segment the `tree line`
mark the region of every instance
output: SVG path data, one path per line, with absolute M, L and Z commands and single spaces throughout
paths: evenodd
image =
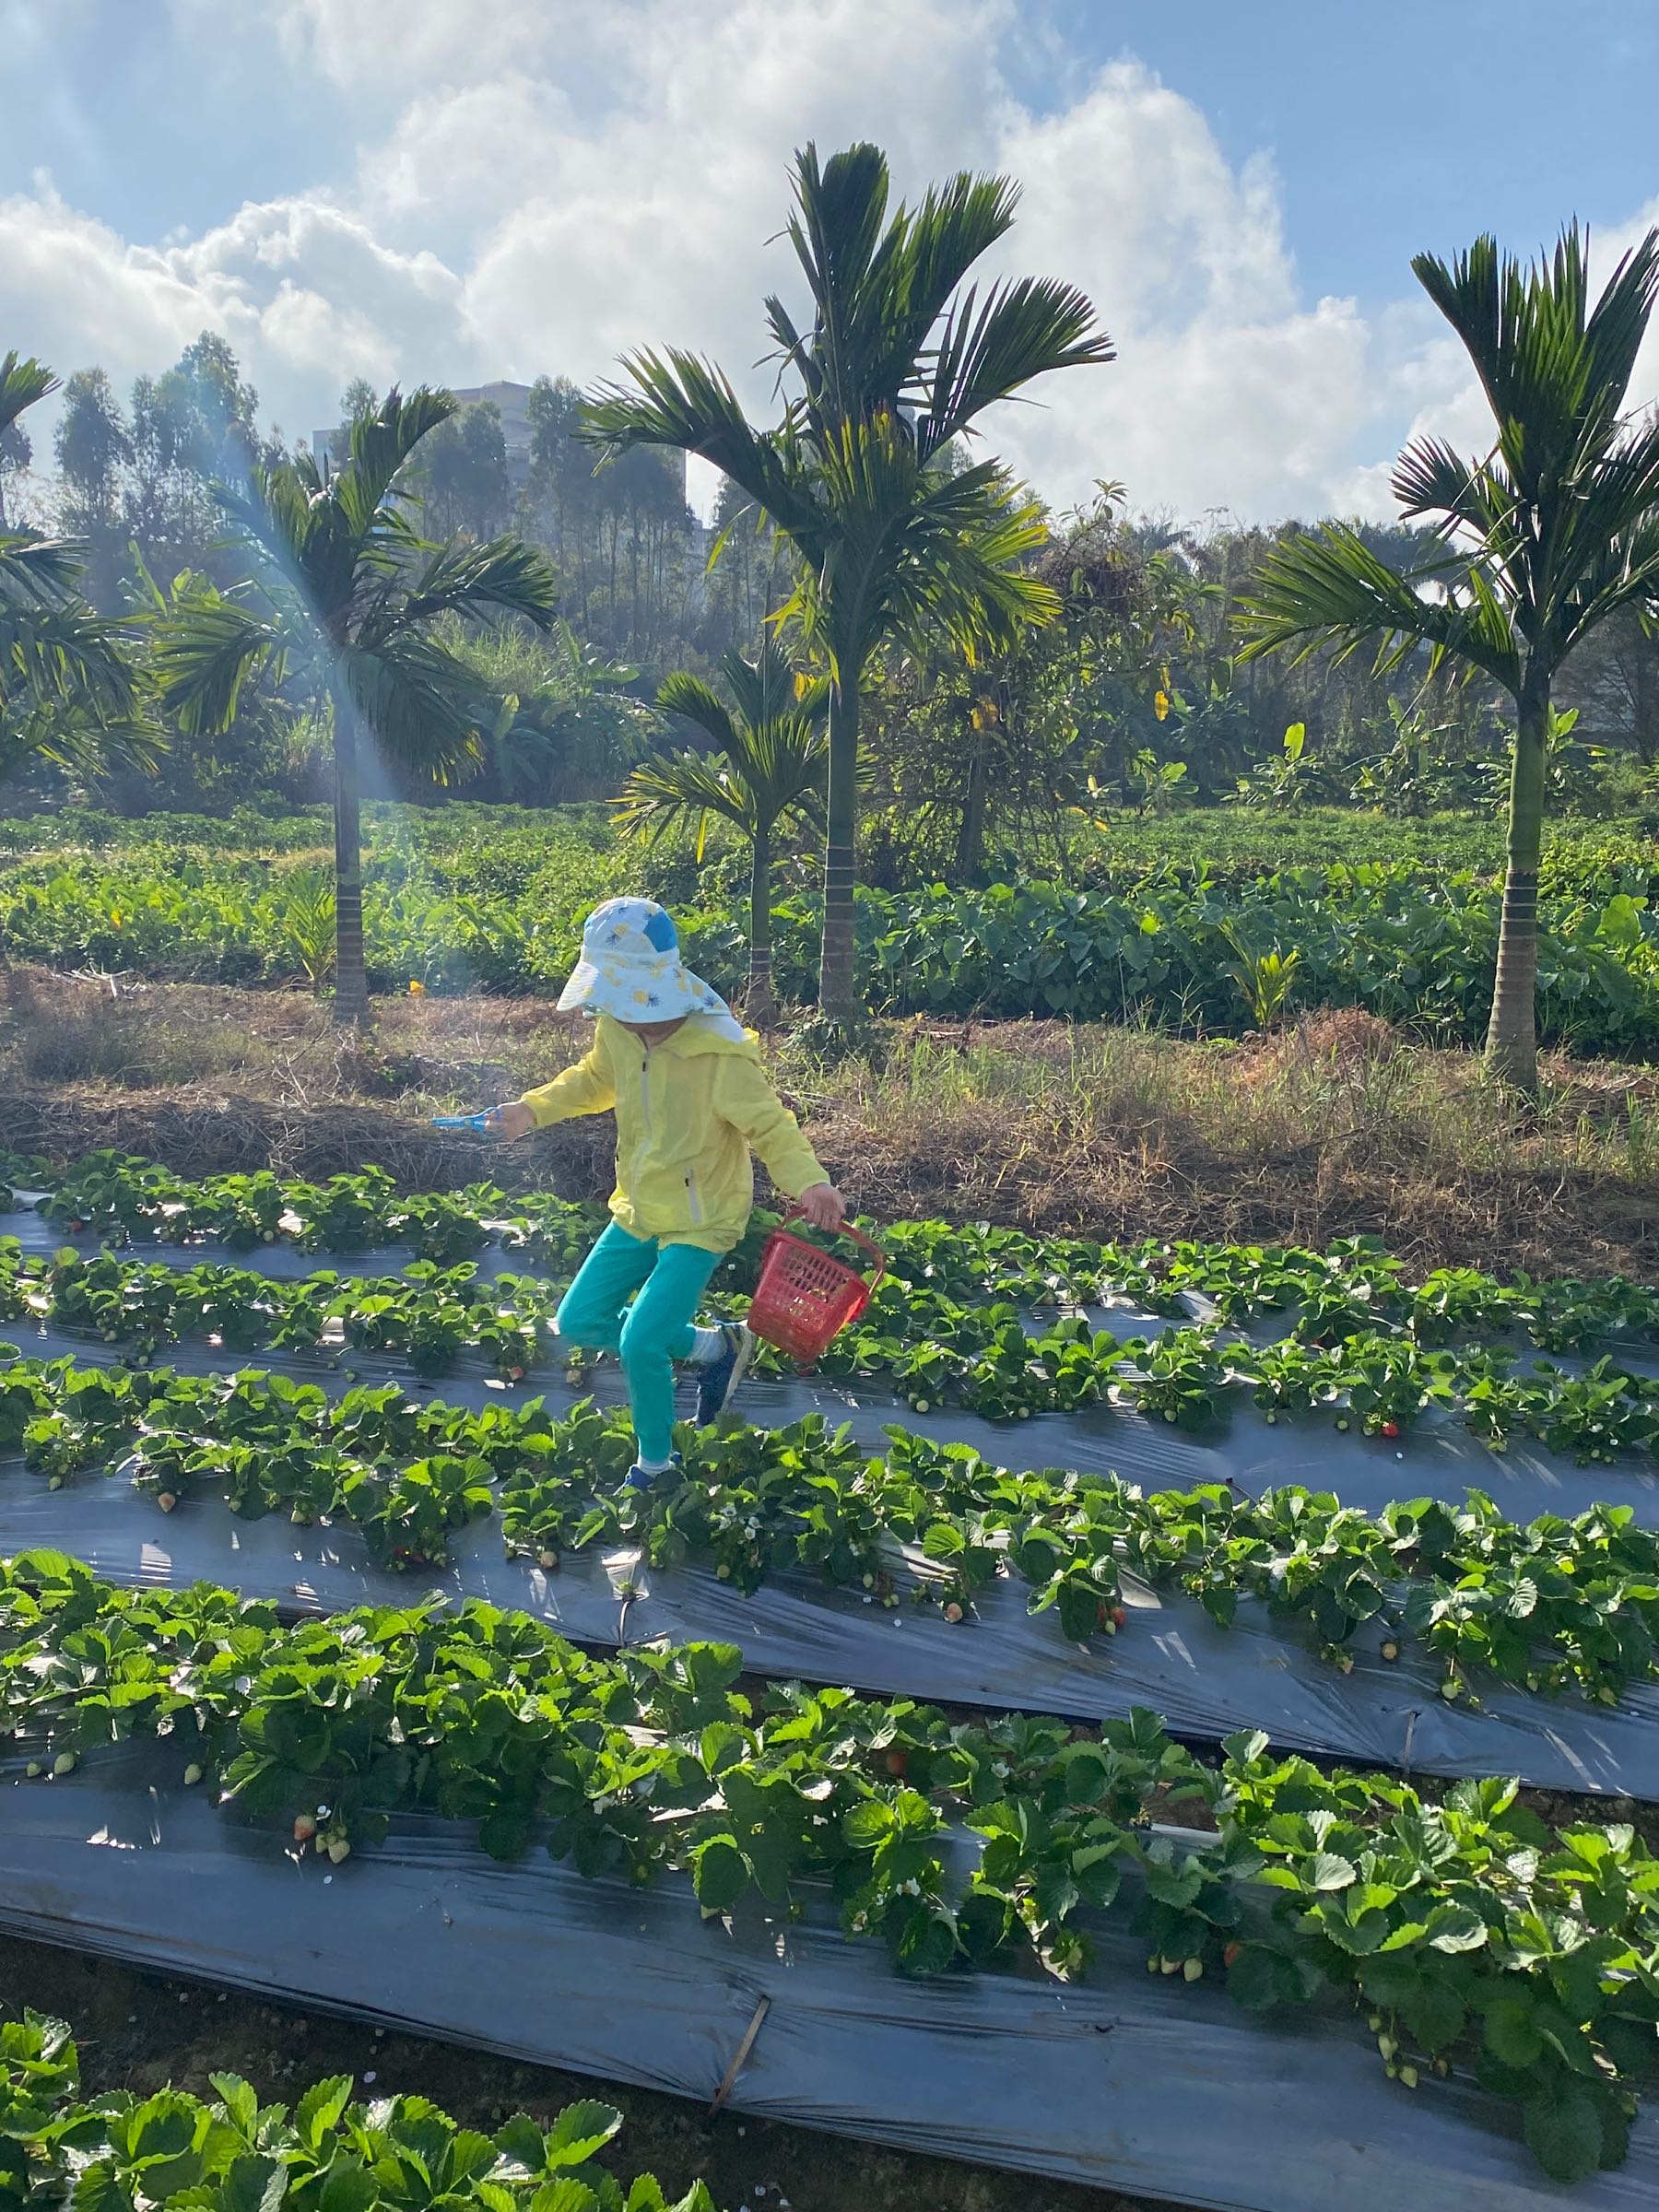
M 927 873 L 978 877 L 1017 850 L 1060 867 L 1074 818 L 1245 799 L 1277 805 L 1359 802 L 1406 814 L 1502 801 L 1510 733 L 1502 688 L 1430 673 L 1426 648 L 1390 672 L 1322 650 L 1303 664 L 1245 662 L 1241 592 L 1268 552 L 1309 525 L 1245 526 L 1215 518 L 1198 531 L 1130 512 L 1123 488 L 1105 482 L 1077 512 L 1048 514 L 1028 564 L 1056 590 L 1059 620 L 978 665 L 938 641 L 920 654 L 889 638 L 867 677 L 872 730 L 864 865 L 894 884 Z M 471 795 L 535 804 L 602 796 L 667 734 L 652 703 L 663 677 L 682 665 L 708 675 L 731 650 L 750 651 L 794 588 L 794 550 L 763 510 L 724 477 L 709 534 L 685 506 L 682 468 L 642 447 L 601 468 L 582 432 L 582 395 L 568 379 L 540 378 L 530 391 L 528 470 L 515 488 L 500 410 L 488 400 L 460 408 L 420 441 L 399 488 L 420 502 L 429 535 L 482 540 L 512 530 L 549 556 L 563 625 L 550 643 L 463 641 L 501 698 L 518 700 L 510 733 L 471 769 Z M 137 379 L 124 406 L 99 368 L 68 376 L 53 444 L 54 474 L 41 474 L 21 419 L 0 434 L 0 510 L 44 521 L 85 547 L 84 594 L 106 617 L 124 616 L 192 573 L 224 580 L 215 483 L 294 456 L 279 431 L 259 429 L 257 395 L 224 339 L 206 333 L 163 374 Z M 1659 753 L 1659 646 L 1629 606 L 1583 641 L 1562 673 L 1560 703 L 1578 717 L 1551 755 L 1557 796 L 1583 807 L 1636 804 Z M 293 725 L 256 702 L 213 750 L 173 747 L 139 774 L 130 758 L 112 762 L 100 794 L 123 810 L 161 804 L 206 810 L 258 790 L 291 802 L 319 795 L 325 765 Z M 1381 561 L 1403 573 L 1430 548 L 1422 527 L 1353 525 Z M 345 465 L 352 422 L 380 403 L 360 379 L 348 385 L 324 450 L 331 467 Z M 67 782 L 40 752 L 29 785 L 42 798 Z
M 500 431 L 439 392 L 351 394 L 337 451 L 320 457 L 258 441 L 254 397 L 222 343 L 205 338 L 122 414 L 95 371 L 74 378 L 57 445 L 71 535 L 12 525 L 0 539 L 0 714 L 12 749 L 71 767 L 106 736 L 112 752 L 141 763 L 161 723 L 207 747 L 261 711 L 282 709 L 331 760 L 336 826 L 337 1009 L 364 1013 L 357 808 L 362 742 L 429 783 L 502 768 L 524 700 L 488 680 L 487 657 L 548 636 L 581 680 L 589 646 L 557 612 L 574 567 L 578 611 L 628 603 L 631 640 L 663 577 L 683 454 L 719 468 L 746 614 L 775 651 L 724 663 L 738 713 L 671 680 L 655 699 L 720 750 L 634 765 L 624 816 L 650 832 L 679 815 L 726 814 L 756 846 L 757 995 L 769 889 L 759 856 L 791 813 L 822 826 L 821 1021 L 853 1023 L 853 916 L 863 809 L 903 837 L 945 821 L 960 870 L 979 867 L 994 824 L 1079 806 L 1220 796 L 1244 729 L 1314 685 L 1325 723 L 1311 753 L 1307 712 L 1232 787 L 1293 805 L 1365 716 L 1356 668 L 1384 693 L 1393 745 L 1374 771 L 1382 795 L 1505 745 L 1510 847 L 1488 1052 L 1503 1074 L 1532 1082 L 1540 823 L 1578 715 L 1561 703 L 1597 644 L 1596 684 L 1644 698 L 1641 664 L 1659 593 L 1659 421 L 1628 413 L 1628 388 L 1659 288 L 1659 232 L 1628 254 L 1594 297 L 1576 226 L 1547 260 L 1524 265 L 1486 239 L 1451 263 L 1419 255 L 1413 268 L 1468 354 L 1494 414 L 1494 444 L 1479 461 L 1421 439 L 1403 453 L 1393 480 L 1403 523 L 1383 533 L 1341 523 L 1267 533 L 1240 559 L 1237 533 L 1200 540 L 1124 516 L 1113 487 L 1060 526 L 995 458 L 972 446 L 986 411 L 1046 374 L 1106 369 L 1115 355 L 1086 297 L 1058 278 L 971 283 L 974 265 L 1012 226 L 1018 194 L 1006 179 L 963 174 L 894 209 L 881 151 L 857 145 L 822 163 L 810 145 L 797 156 L 789 237 L 811 309 L 800 324 L 778 297 L 764 307 L 779 372 L 779 418 L 757 427 L 719 368 L 673 348 L 630 356 L 618 382 L 584 397 L 537 385 L 535 456 L 513 532 L 467 489 Z M 51 387 L 45 371 L 10 355 L 0 426 L 15 482 L 22 414 Z M 99 568 L 117 516 L 132 532 L 126 614 L 109 614 Z M 791 688 L 822 713 L 775 712 L 777 641 L 794 655 Z M 539 500 L 556 535 L 539 547 L 521 525 Z M 139 646 L 155 717 L 123 653 Z M 591 693 L 627 675 L 588 665 Z

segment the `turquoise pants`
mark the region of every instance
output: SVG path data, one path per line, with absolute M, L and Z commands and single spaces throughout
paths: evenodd
M 671 1456 L 674 1413 L 674 1363 L 690 1356 L 695 1316 L 711 1277 L 724 1255 L 688 1245 L 635 1237 L 613 1221 L 595 1243 L 559 1305 L 555 1324 L 559 1336 L 574 1346 L 618 1354 L 627 1382 L 639 1453 L 641 1460 L 665 1462 Z

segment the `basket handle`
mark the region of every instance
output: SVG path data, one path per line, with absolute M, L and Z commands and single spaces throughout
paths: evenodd
M 875 1272 L 868 1281 L 872 1295 L 882 1279 L 887 1270 L 887 1254 L 876 1242 L 854 1226 L 851 1220 L 845 1220 L 837 1233 L 845 1236 L 859 1244 L 875 1263 Z M 792 1206 L 780 1223 L 780 1230 L 787 1229 L 791 1222 L 805 1218 L 804 1210 L 798 1206 Z

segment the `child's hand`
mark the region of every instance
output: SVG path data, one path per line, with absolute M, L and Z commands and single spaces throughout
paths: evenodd
M 796 1198 L 796 1206 L 809 1223 L 824 1231 L 838 1230 L 843 1225 L 847 1215 L 847 1206 L 841 1194 L 831 1183 L 826 1182 L 809 1187 Z
M 486 1133 L 500 1141 L 513 1141 L 530 1133 L 537 1125 L 533 1112 L 523 1100 L 512 1100 L 492 1108 Z

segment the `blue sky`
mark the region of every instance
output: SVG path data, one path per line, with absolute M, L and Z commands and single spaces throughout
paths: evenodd
M 1085 284 L 1121 347 L 1114 368 L 1055 382 L 1041 410 L 1010 411 L 996 437 L 1044 492 L 1064 503 L 1109 476 L 1146 505 L 1265 515 L 1332 506 L 1385 511 L 1388 457 L 1414 425 L 1476 439 L 1481 425 L 1466 373 L 1414 294 L 1411 252 L 1453 249 L 1485 228 L 1530 251 L 1576 211 L 1616 248 L 1659 202 L 1659 7 L 1651 0 L 1393 0 L 1364 7 L 1338 0 L 0 0 L 0 338 L 69 369 L 100 359 L 121 381 L 164 363 L 205 323 L 225 330 L 290 434 L 326 418 L 344 382 L 601 373 L 625 346 L 679 339 L 717 353 L 760 404 L 759 298 L 789 273 L 775 246 L 788 150 L 803 137 L 877 136 L 906 186 L 959 163 L 1012 169 L 1027 195 L 1006 265 L 1048 269 Z
M 1057 16 L 1077 52 L 1098 64 L 1132 51 L 1202 109 L 1224 152 L 1237 164 L 1260 148 L 1270 152 L 1284 183 L 1288 234 L 1308 289 L 1383 299 L 1397 291 L 1412 253 L 1426 247 L 1447 252 L 1489 228 L 1517 247 L 1548 239 L 1572 211 L 1596 222 L 1622 221 L 1659 191 L 1653 117 L 1659 92 L 1659 7 L 1648 0 L 1260 0 L 1251 5 L 1071 2 Z

